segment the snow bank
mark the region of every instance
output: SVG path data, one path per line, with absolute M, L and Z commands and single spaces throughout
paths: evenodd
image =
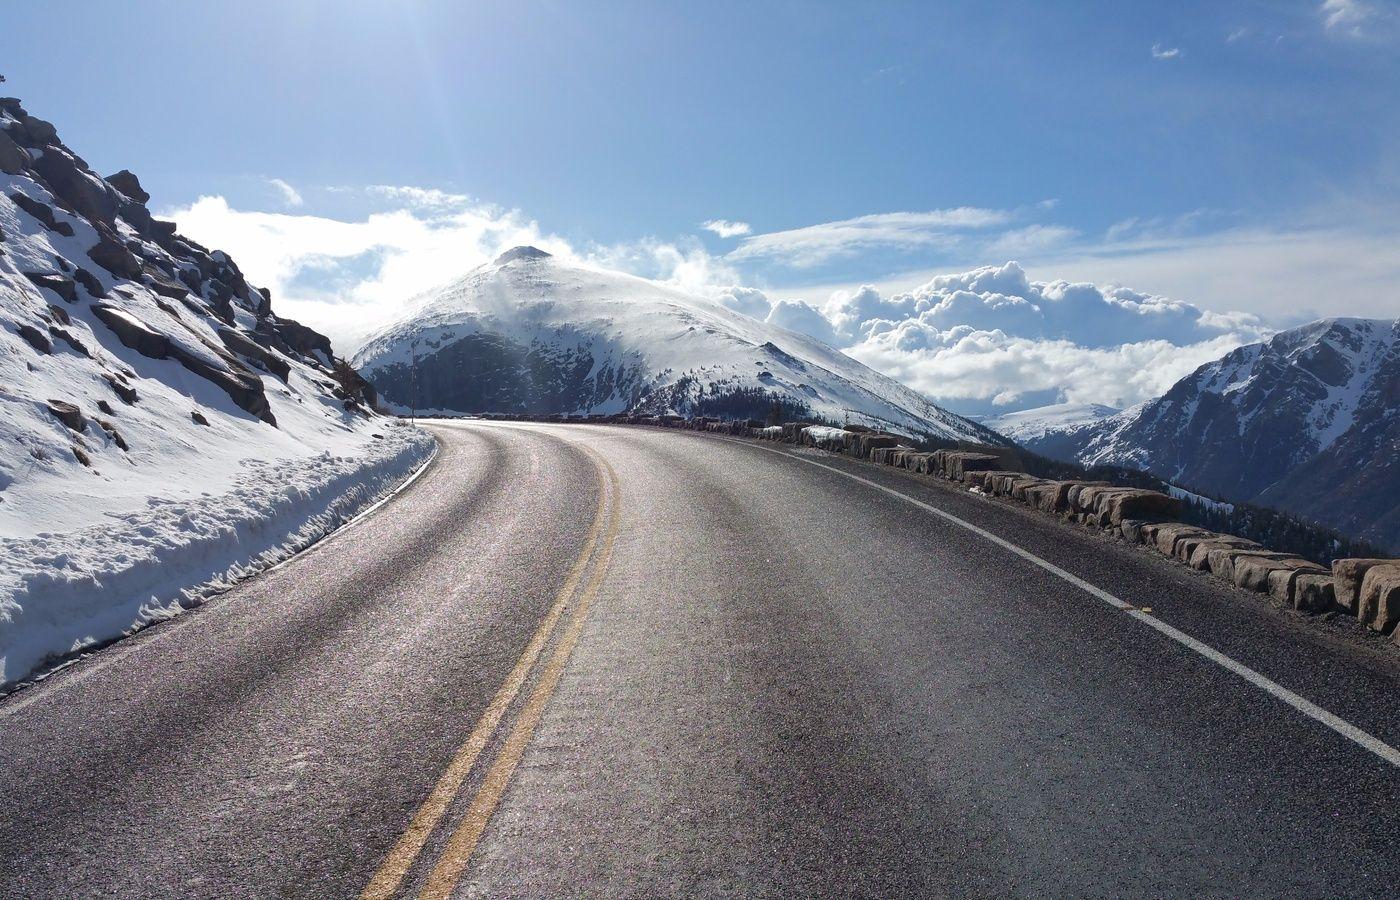
M 826 426 L 814 425 L 805 427 L 803 430 L 810 440 L 819 444 L 825 442 L 841 442 L 849 432 L 841 428 Z
M 435 452 L 436 444 L 426 433 L 383 420 L 363 453 L 339 456 L 327 451 L 310 457 L 245 460 L 238 486 L 224 493 L 178 498 L 149 497 L 141 511 L 105 514 L 108 522 L 63 532 L 0 539 L 0 690 L 11 688 L 22 679 L 84 649 L 100 645 L 191 608 L 218 591 L 305 548 L 398 487 Z

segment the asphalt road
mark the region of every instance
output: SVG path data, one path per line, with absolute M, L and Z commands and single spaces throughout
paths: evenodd
M 321 545 L 184 616 L 105 650 L 0 703 L 0 896 L 354 897 L 359 896 L 1395 896 L 1400 862 L 1400 768 L 1342 733 L 1350 727 L 1392 747 L 1400 745 L 1400 662 L 1338 627 L 1307 622 L 1144 551 L 954 487 L 841 458 L 684 432 L 615 427 L 434 424 L 443 452 L 423 476 L 376 512 Z M 1220 663 L 1246 667 L 1342 722 L 1333 728 Z M 1151 625 L 1148 615 L 1222 654 L 1211 659 Z M 1026 554 L 1137 608 L 1119 610 Z M 930 505 L 986 531 L 983 535 L 930 511 Z

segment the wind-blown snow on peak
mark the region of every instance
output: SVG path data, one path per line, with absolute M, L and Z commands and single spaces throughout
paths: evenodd
M 810 414 L 945 439 L 1002 442 L 992 431 L 937 407 L 919 394 L 810 337 L 744 315 L 711 300 L 636 276 L 579 266 L 528 247 L 515 249 L 410 303 L 410 315 L 372 338 L 355 356 L 354 362 L 390 404 L 447 412 L 612 413 L 631 411 L 766 417 L 776 401 L 784 415 Z
M 533 246 L 524 245 L 515 247 L 502 253 L 494 260 L 493 265 L 500 266 L 515 260 L 533 260 L 549 258 L 553 255 Z

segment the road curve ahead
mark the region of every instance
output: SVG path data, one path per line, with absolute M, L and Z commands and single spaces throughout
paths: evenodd
M 635 428 L 461 422 L 431 424 L 443 451 L 424 475 L 375 513 L 287 564 L 245 583 L 196 611 L 103 651 L 0 703 L 0 897 L 895 896 L 1394 896 L 1400 852 L 1400 769 L 1385 753 L 1400 744 L 1400 669 L 1392 656 L 1282 613 L 1147 552 L 937 483 L 838 457 L 687 432 Z

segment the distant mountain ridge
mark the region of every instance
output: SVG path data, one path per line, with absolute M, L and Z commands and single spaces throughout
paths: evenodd
M 716 302 L 643 278 L 568 263 L 534 247 L 518 247 L 415 301 L 410 315 L 376 335 L 354 357 L 354 362 L 387 401 L 404 410 L 415 401 L 420 408 L 456 412 L 615 413 L 625 411 L 690 414 L 723 407 L 742 417 L 765 415 L 774 399 L 819 416 L 952 440 L 1003 442 L 994 432 L 940 408 L 912 390 L 810 337 L 743 315 Z
M 1238 348 L 1181 379 L 1161 397 L 1094 423 L 1052 427 L 1022 441 L 1029 450 L 1090 465 L 1109 464 L 1137 467 L 1174 482 L 1221 497 L 1279 507 L 1389 548 L 1400 546 L 1400 319 L 1328 318 L 1282 332 L 1267 341 Z

